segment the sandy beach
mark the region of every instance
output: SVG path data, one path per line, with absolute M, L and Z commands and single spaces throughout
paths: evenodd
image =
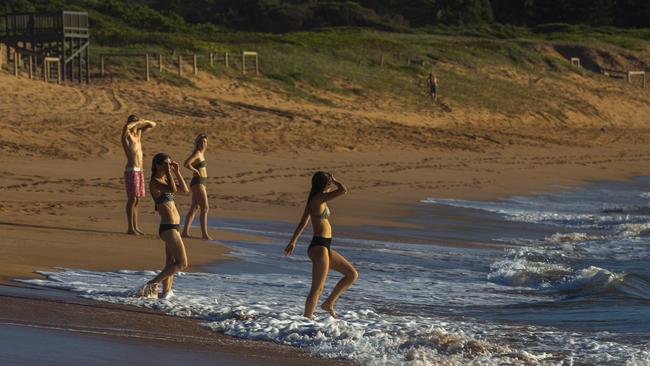
M 292 221 L 299 219 L 311 174 L 316 170 L 329 170 L 349 185 L 351 192 L 346 200 L 332 204 L 336 223 L 348 226 L 378 225 L 390 227 L 406 225 L 399 219 L 414 214 L 411 205 L 434 195 L 439 198 L 496 199 L 598 180 L 624 180 L 648 173 L 650 131 L 647 124 L 650 107 L 648 93 L 629 98 L 629 88 L 616 84 L 607 96 L 586 93 L 583 97 L 600 115 L 597 122 L 577 109 L 562 123 L 545 115 L 505 116 L 478 110 L 456 112 L 442 116 L 405 108 L 403 113 L 396 113 L 404 106 L 371 102 L 330 107 L 298 103 L 276 92 L 236 80 L 201 76 L 195 88 L 179 88 L 163 84 L 127 83 L 116 79 L 89 86 L 60 86 L 21 79 L 0 72 L 0 238 L 0 255 L 4 260 L 0 270 L 0 282 L 11 285 L 14 278 L 40 278 L 36 271 L 70 268 L 100 271 L 159 269 L 163 262 L 163 245 L 156 234 L 158 219 L 149 196 L 145 198 L 140 217 L 146 237 L 126 236 L 122 174 L 125 160 L 119 144 L 119 132 L 128 114 L 134 113 L 159 122 L 159 127 L 144 136 L 145 176 L 150 172 L 150 157 L 162 150 L 182 161 L 191 150 L 194 136 L 200 132 L 208 133 L 211 215 L 216 217 Z M 215 355 L 244 364 L 304 364 L 307 354 L 295 355 L 288 347 L 237 340 L 202 329 L 196 321 L 169 317 L 159 323 L 160 314 L 121 306 L 111 306 L 35 290 L 25 291 L 8 287 L 0 293 L 3 310 L 2 339 L 20 327 L 24 339 L 37 334 L 52 340 L 61 332 L 98 329 L 100 340 L 86 340 L 98 348 L 109 347 L 101 342 L 149 343 L 169 349 L 188 346 L 196 349 L 196 365 Z M 226 246 L 194 239 L 187 240 L 191 272 L 199 272 L 205 266 L 232 259 Z M 126 318 L 120 326 L 144 337 L 136 342 L 102 325 L 114 318 Z M 260 240 L 254 236 L 214 230 L 212 236 L 219 240 Z M 583 78 L 572 85 L 594 88 L 605 82 Z M 177 199 L 182 215 L 189 206 L 188 196 Z M 168 340 L 168 334 L 184 334 L 183 340 Z M 322 360 L 322 364 L 334 364 L 338 361 Z M 153 334 L 167 333 L 161 340 Z M 312 358 L 309 364 L 321 364 Z

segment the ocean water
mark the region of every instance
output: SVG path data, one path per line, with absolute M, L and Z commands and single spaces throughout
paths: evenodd
M 578 187 L 560 187 L 562 191 L 513 197 L 495 202 L 422 198 L 415 216 L 407 218 L 405 228 L 369 227 L 353 228 L 337 226 L 333 246 L 357 266 L 360 273 L 359 282 L 338 301 L 337 310 L 342 319 L 336 320 L 319 311 L 312 321 L 301 316 L 310 281 L 311 266 L 305 252 L 311 234 L 306 231 L 293 257 L 286 258 L 281 253 L 294 228 L 293 223 L 246 220 L 214 220 L 211 225 L 227 230 L 255 234 L 268 238 L 266 243 L 226 242 L 240 260 L 215 265 L 203 273 L 182 273 L 174 283 L 176 297 L 169 300 L 128 298 L 126 294 L 155 275 L 154 271 L 93 272 L 74 269 L 43 273 L 47 279 L 24 282 L 73 291 L 86 298 L 158 309 L 169 314 L 200 319 L 205 326 L 235 337 L 266 340 L 302 347 L 320 356 L 353 359 L 365 365 L 650 365 L 650 178 L 639 178 L 629 183 L 596 182 Z M 325 291 L 329 292 L 340 275 L 332 273 Z

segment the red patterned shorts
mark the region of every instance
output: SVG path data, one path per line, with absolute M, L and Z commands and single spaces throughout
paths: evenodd
M 128 198 L 140 198 L 145 196 L 144 177 L 143 171 L 136 168 L 137 169 L 128 169 L 124 174 L 124 179 Z

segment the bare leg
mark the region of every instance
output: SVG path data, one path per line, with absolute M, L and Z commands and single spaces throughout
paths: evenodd
M 331 250 L 330 267 L 335 270 L 343 274 L 344 276 L 337 284 L 329 296 L 321 306 L 325 310 L 329 312 L 333 317 L 337 317 L 334 307 L 335 303 L 338 299 L 358 278 L 358 273 L 354 266 L 350 263 L 340 254 L 334 250 Z
M 140 198 L 136 197 L 134 202 L 133 209 L 133 228 L 137 235 L 144 235 L 144 232 L 141 231 L 139 227 L 139 204 Z
M 185 219 L 185 222 L 181 236 L 184 237 L 190 237 L 189 231 L 193 221 L 199 208 L 193 201 L 188 212 Z
M 199 200 L 201 212 L 200 217 L 201 222 L 202 238 L 208 240 L 212 240 L 212 239 L 208 232 L 208 219 L 209 205 L 207 193 L 205 185 L 201 184 L 196 186 L 200 187 L 199 188 Z
M 193 222 L 199 207 L 199 196 L 198 185 L 193 185 L 195 186 L 191 186 L 192 196 L 192 202 L 189 210 L 185 218 L 185 223 L 181 235 L 183 237 L 189 237 L 189 231 Z
M 177 230 L 170 229 L 163 232 L 161 236 L 174 260 L 172 261 L 166 261 L 166 264 L 162 271 L 153 279 L 148 282 L 148 284 L 157 284 L 165 280 L 180 271 L 184 270 L 188 265 L 187 257 L 183 241 Z M 171 287 L 171 282 L 167 282 L 168 283 Z
M 312 282 L 305 306 L 304 316 L 311 319 L 315 310 L 319 298 L 323 290 L 329 269 L 329 257 L 327 249 L 321 246 L 316 246 L 309 250 L 308 254 L 312 262 Z
M 137 235 L 134 228 L 134 210 L 135 202 L 136 198 L 130 197 L 127 199 L 126 209 L 128 224 L 128 229 L 127 233 L 131 235 Z
M 163 296 L 171 290 L 173 282 L 173 276 L 169 276 L 162 281 L 163 286 L 163 290 L 162 294 Z M 165 266 L 173 265 L 176 261 L 168 245 L 165 245 L 166 258 L 165 261 Z

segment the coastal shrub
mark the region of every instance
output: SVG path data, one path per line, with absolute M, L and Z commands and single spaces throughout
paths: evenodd
M 568 32 L 572 30 L 572 25 L 565 23 L 547 23 L 543 24 L 539 24 L 532 28 L 533 32 L 546 34 L 551 33 Z
M 373 10 L 363 7 L 359 4 L 351 1 L 341 2 L 332 1 L 330 2 L 317 3 L 312 7 L 314 16 L 314 25 L 321 26 L 370 26 L 380 24 L 381 22 L 377 15 Z
M 50 11 L 66 8 L 92 10 L 113 18 L 118 22 L 141 30 L 165 32 L 187 30 L 189 25 L 202 24 L 214 24 L 242 30 L 273 32 L 284 32 L 333 26 L 370 26 L 379 29 L 387 29 L 449 25 L 470 25 L 500 23 L 509 25 L 534 27 L 541 33 L 574 31 L 569 25 L 583 24 L 596 27 L 611 26 L 630 28 L 650 28 L 650 0 L 572 0 L 550 1 L 496 0 L 170 0 L 5 0 L 0 3 L 0 13 L 17 12 Z

